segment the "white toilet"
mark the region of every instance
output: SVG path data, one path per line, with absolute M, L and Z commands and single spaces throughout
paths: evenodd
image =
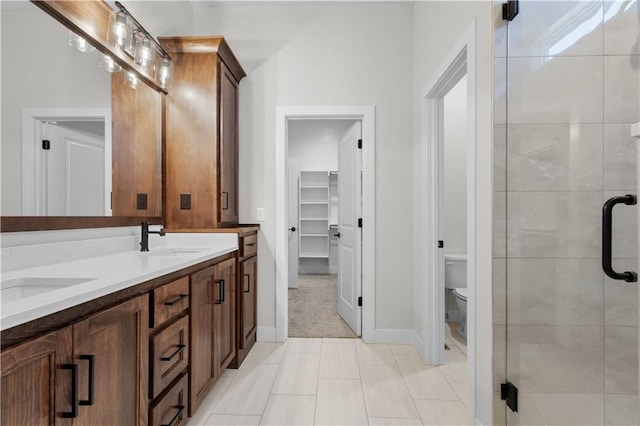
M 466 339 L 467 297 L 467 259 L 465 254 L 445 254 L 445 288 L 450 289 L 456 302 L 458 308 L 462 313 L 462 318 L 459 325 L 456 329 L 461 336 Z

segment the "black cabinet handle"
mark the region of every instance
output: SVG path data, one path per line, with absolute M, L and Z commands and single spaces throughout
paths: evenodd
M 220 280 L 215 280 L 215 283 L 218 284 L 219 288 L 219 299 L 214 303 L 217 304 L 222 304 L 223 301 L 224 303 L 224 291 L 225 283 L 223 279 L 218 279 Z
M 89 364 L 88 365 L 88 400 L 80 400 L 79 403 L 81 405 L 93 405 L 94 401 L 94 387 L 95 383 L 94 376 L 94 367 L 95 355 L 80 355 L 79 358 L 83 360 L 87 360 Z
M 166 357 L 161 357 L 161 360 L 164 361 L 171 361 L 172 358 L 181 352 L 185 349 L 186 345 L 182 344 L 181 345 L 177 345 L 177 349 L 170 355 Z
M 340 238 L 341 235 L 339 231 L 338 233 L 332 235 L 335 237 Z
M 177 298 L 170 301 L 166 301 L 165 300 L 164 305 L 169 306 L 171 306 L 175 304 L 181 300 L 188 297 L 188 294 L 180 294 Z
M 250 243 L 244 244 L 247 246 L 255 246 L 256 245 L 255 241 L 254 243 Z
M 63 364 L 61 368 L 67 370 L 71 370 L 72 377 L 71 398 L 71 412 L 62 412 L 62 418 L 76 418 L 78 414 L 78 364 Z
M 228 210 L 229 206 L 228 207 L 229 201 L 229 194 L 227 191 L 223 191 L 222 193 L 224 198 L 224 203 L 222 209 L 224 210 Z
M 289 230 L 293 232 L 297 231 L 296 230 L 296 228 L 295 227 L 291 227 Z
M 243 291 L 246 293 L 250 293 L 251 289 L 250 291 L 251 278 L 250 274 L 244 274 L 245 278 L 247 278 L 247 289 Z
M 182 405 L 181 406 L 174 407 L 178 409 L 178 411 L 170 421 L 168 424 L 161 424 L 161 426 L 173 426 L 179 417 L 183 412 L 186 406 Z
M 613 279 L 619 280 L 623 280 L 627 282 L 637 282 L 637 272 L 627 271 L 620 273 L 613 270 L 612 263 L 612 212 L 615 205 L 619 204 L 632 205 L 636 205 L 637 200 L 635 195 L 628 194 L 626 195 L 613 197 L 606 201 L 603 207 L 602 238 L 602 267 L 607 276 Z

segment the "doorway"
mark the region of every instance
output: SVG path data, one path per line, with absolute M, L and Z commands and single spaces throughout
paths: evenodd
M 288 304 L 290 251 L 289 246 L 293 226 L 297 231 L 300 226 L 291 225 L 289 197 L 291 182 L 288 178 L 288 170 L 292 167 L 288 161 L 289 151 L 290 123 L 296 120 L 346 120 L 361 123 L 360 130 L 362 171 L 359 177 L 362 196 L 360 204 L 353 207 L 360 209 L 360 215 L 356 218 L 355 225 L 361 237 L 361 258 L 355 258 L 349 263 L 344 261 L 337 263 L 342 265 L 349 264 L 358 266 L 344 271 L 345 275 L 360 276 L 361 288 L 346 294 L 339 294 L 348 300 L 356 321 L 360 321 L 363 341 L 374 342 L 373 336 L 375 296 L 374 291 L 375 231 L 374 196 L 375 192 L 374 165 L 375 152 L 374 123 L 374 106 L 356 107 L 336 107 L 278 107 L 276 129 L 276 293 L 276 341 L 285 341 L 289 335 L 288 328 L 289 308 Z M 344 238 L 342 230 L 352 231 L 355 223 L 338 223 L 341 244 L 350 237 Z M 345 256 L 349 250 L 338 250 L 340 256 Z M 357 144 L 358 139 L 350 138 L 352 144 Z M 315 240 L 312 245 L 321 243 Z M 346 247 L 345 243 L 338 246 Z M 351 200 L 355 197 L 345 197 Z M 300 244 L 300 237 L 296 241 Z
M 111 113 L 109 109 L 23 109 L 22 122 L 22 215 L 72 216 L 98 216 L 111 215 L 110 197 L 112 184 L 111 179 Z
M 288 157 L 289 267 L 288 292 L 289 314 L 288 319 L 289 337 L 317 337 L 352 338 L 361 335 L 361 311 L 357 302 L 362 293 L 361 272 L 361 232 L 357 225 L 362 203 L 361 184 L 361 151 L 358 147 L 358 142 L 361 138 L 361 120 L 335 119 L 295 119 L 288 122 Z

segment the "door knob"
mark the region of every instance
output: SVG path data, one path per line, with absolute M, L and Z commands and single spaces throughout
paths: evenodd
M 341 236 L 340 232 L 337 233 L 332 235 L 338 238 L 340 238 L 340 234 Z
M 297 231 L 296 230 L 296 228 L 295 227 L 291 227 L 289 230 L 293 232 Z

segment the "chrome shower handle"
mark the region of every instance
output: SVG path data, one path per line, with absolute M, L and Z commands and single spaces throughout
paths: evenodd
M 637 282 L 637 273 L 632 271 L 627 271 L 620 273 L 613 270 L 612 263 L 612 217 L 613 207 L 618 204 L 632 205 L 636 205 L 637 201 L 636 196 L 631 194 L 613 197 L 606 201 L 603 207 L 602 236 L 602 267 L 607 276 L 613 279 L 619 280 L 623 280 L 627 282 Z

